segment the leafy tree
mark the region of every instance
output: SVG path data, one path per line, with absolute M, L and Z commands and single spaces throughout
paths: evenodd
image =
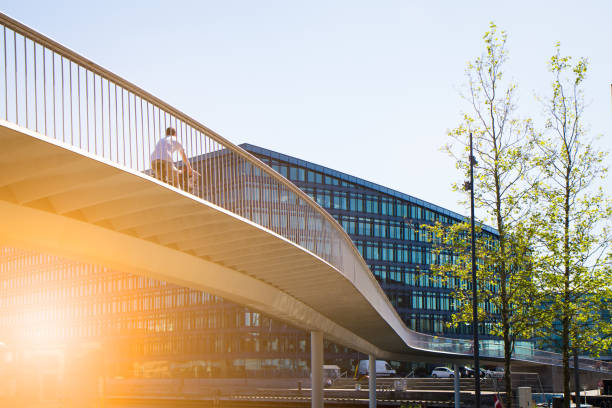
M 553 75 L 552 92 L 544 102 L 546 115 L 546 131 L 536 142 L 537 150 L 534 160 L 541 178 L 533 192 L 534 203 L 533 224 L 537 239 L 535 249 L 534 267 L 538 273 L 538 283 L 550 306 L 545 309 L 549 330 L 549 338 L 560 338 L 563 360 L 564 406 L 569 407 L 570 389 L 569 350 L 588 352 L 595 355 L 601 350 L 611 346 L 612 324 L 608 319 L 598 319 L 603 310 L 609 310 L 612 297 L 612 281 L 609 220 L 612 214 L 612 206 L 597 183 L 607 174 L 606 154 L 598 150 L 583 123 L 584 98 L 582 89 L 588 66 L 587 60 L 582 58 L 574 62 L 571 57 L 561 55 L 559 43 L 549 62 L 549 69 Z
M 467 67 L 468 91 L 464 97 L 470 105 L 470 113 L 465 113 L 461 124 L 448 133 L 454 140 L 447 147 L 448 152 L 456 159 L 458 168 L 468 177 L 469 173 L 469 133 L 473 133 L 474 140 L 475 172 L 475 205 L 485 222 L 495 227 L 498 233 L 496 239 L 481 232 L 477 243 L 479 320 L 486 322 L 492 334 L 502 338 L 504 347 L 506 404 L 512 406 L 512 389 L 510 363 L 516 339 L 532 337 L 533 314 L 538 298 L 531 276 L 530 232 L 525 222 L 527 210 L 524 205 L 529 189 L 524 174 L 529 170 L 532 133 L 531 121 L 517 119 L 515 104 L 515 84 L 504 79 L 503 70 L 507 57 L 505 32 L 498 33 L 496 26 L 491 22 L 489 30 L 483 35 L 485 52 Z M 457 309 L 453 316 L 453 324 L 472 323 L 471 263 L 469 226 L 466 222 L 445 227 L 439 224 L 432 228 L 435 236 L 437 252 L 441 256 L 440 264 L 433 267 L 434 274 L 452 286 Z M 455 258 L 452 264 L 445 261 L 450 251 Z

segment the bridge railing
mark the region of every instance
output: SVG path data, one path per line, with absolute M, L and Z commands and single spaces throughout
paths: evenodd
M 210 129 L 144 90 L 0 12 L 0 119 L 16 124 L 135 171 L 151 174 L 150 155 L 168 127 L 173 127 L 192 165 L 201 175 L 189 191 L 193 194 L 254 222 L 307 249 L 343 272 L 343 256 L 360 256 L 350 238 L 333 218 L 302 191 L 262 162 Z M 431 350 L 460 354 L 471 354 L 471 342 L 411 332 L 411 346 Z M 516 357 L 536 361 L 560 361 L 560 355 L 553 356 L 534 350 L 528 352 L 516 350 Z M 504 357 L 500 348 L 482 342 L 482 356 Z
M 462 339 L 452 339 L 443 337 L 433 336 L 421 333 L 417 333 L 417 335 L 411 343 L 412 346 L 427 350 L 459 354 L 469 356 L 473 356 L 473 341 Z M 556 366 L 562 366 L 562 354 L 536 349 L 533 343 L 525 342 L 517 342 L 512 353 L 512 359 L 517 360 Z M 480 356 L 484 358 L 489 358 L 504 359 L 504 346 L 502 340 L 480 340 Z M 578 365 L 579 369 L 612 373 L 612 363 L 590 358 L 580 357 Z M 573 356 L 570 356 L 569 367 L 574 367 Z
M 195 178 L 191 193 L 263 226 L 309 250 L 340 269 L 343 253 L 353 250 L 352 245 L 334 219 L 318 206 L 304 193 L 262 162 L 198 122 L 138 87 L 39 33 L 0 13 L 0 118 L 37 132 L 130 169 L 151 174 L 150 155 L 169 127 L 175 128 L 177 137 L 194 167 L 203 176 Z M 178 179 L 169 179 L 168 183 L 179 189 Z

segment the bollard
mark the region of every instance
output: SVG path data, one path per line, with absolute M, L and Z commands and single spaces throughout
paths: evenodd
M 532 392 L 531 387 L 519 387 L 518 390 L 518 396 L 519 408 L 531 408 L 535 406 L 535 405 L 532 399 Z

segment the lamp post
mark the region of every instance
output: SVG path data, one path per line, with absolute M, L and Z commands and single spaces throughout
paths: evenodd
M 470 181 L 464 184 L 466 191 L 469 187 L 471 202 L 471 248 L 472 270 L 472 288 L 473 320 L 473 345 L 474 367 L 475 391 L 475 407 L 480 408 L 481 397 L 480 384 L 479 344 L 478 323 L 478 319 L 477 304 L 478 306 L 477 293 L 476 264 L 475 228 L 474 203 L 474 167 L 476 161 L 473 155 L 473 148 L 472 133 L 470 133 L 470 154 L 469 158 L 470 164 Z

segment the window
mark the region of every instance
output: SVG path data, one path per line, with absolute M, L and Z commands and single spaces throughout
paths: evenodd
M 374 220 L 374 235 L 375 237 L 379 237 L 386 238 L 387 236 L 387 226 L 385 222 L 381 220 Z
M 326 175 L 325 178 L 325 184 L 332 185 L 339 185 L 339 180 L 337 179 Z
M 382 253 L 382 260 L 385 261 L 393 261 L 394 259 L 394 250 L 392 244 L 383 244 Z
M 289 173 L 290 177 L 289 178 L 293 181 L 305 181 L 305 170 L 301 168 L 295 167 L 291 167 Z
M 372 245 L 368 245 L 366 248 L 366 259 L 374 260 L 378 260 L 380 259 L 380 255 L 378 246 Z
M 398 222 L 391 222 L 389 225 L 389 238 L 396 239 L 401 239 L 401 230 L 400 226 Z
M 378 209 L 378 202 L 377 197 L 373 196 L 366 196 L 366 212 L 371 213 L 377 214 L 379 212 Z
M 356 230 L 356 223 L 353 217 L 349 218 L 345 218 L 341 219 L 341 224 L 344 230 L 349 234 L 355 234 Z
M 381 213 L 384 215 L 393 215 L 393 202 L 389 200 L 383 199 L 381 203 Z
M 358 221 L 358 235 L 370 236 L 371 234 L 371 220 L 366 218 L 359 218 Z
M 346 210 L 348 209 L 347 202 L 346 193 L 342 192 L 334 192 L 334 208 L 337 209 Z
M 362 196 L 351 196 L 350 203 L 350 209 L 353 211 L 363 212 L 363 201 L 360 197 Z
M 398 203 L 396 205 L 396 216 L 403 217 L 407 217 L 408 213 L 406 204 L 402 204 Z
M 325 208 L 330 208 L 331 206 L 331 199 L 330 194 L 328 191 L 322 190 L 317 190 L 316 195 L 316 200 L 318 204 Z

